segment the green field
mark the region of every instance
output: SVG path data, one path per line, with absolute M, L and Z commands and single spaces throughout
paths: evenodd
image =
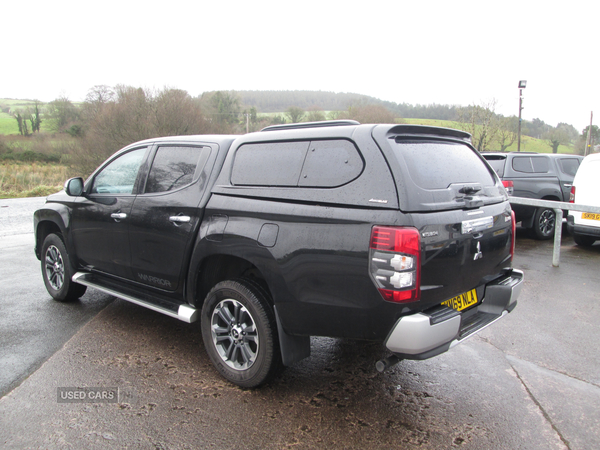
M 521 135 L 521 152 L 551 153 L 552 149 L 546 141 L 542 139 L 537 139 L 527 136 Z M 420 119 L 404 119 L 406 123 L 413 124 L 434 126 L 459 129 L 457 122 L 440 120 Z M 558 149 L 558 153 L 574 154 L 574 149 L 570 146 L 560 145 Z M 516 141 L 514 144 L 507 148 L 506 152 L 516 152 L 518 145 Z M 494 148 L 493 143 L 490 148 L 486 149 L 488 151 L 499 151 L 499 148 Z
M 16 119 L 8 114 L 9 113 L 0 112 L 0 134 L 3 135 L 17 134 L 19 133 L 18 129 L 18 125 Z
M 19 133 L 17 121 L 12 115 L 4 111 L 7 107 L 12 111 L 23 111 L 27 108 L 33 109 L 36 101 L 32 100 L 1 99 L 0 99 L 0 135 L 18 135 Z M 41 131 L 44 131 L 44 124 L 42 121 Z M 28 122 L 28 128 L 30 128 L 30 124 Z

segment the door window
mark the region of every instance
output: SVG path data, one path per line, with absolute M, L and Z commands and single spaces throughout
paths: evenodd
M 193 182 L 197 168 L 203 168 L 206 161 L 210 153 L 210 147 L 165 146 L 158 147 L 146 184 L 145 193 L 154 193 L 165 192 L 175 190 L 190 184 Z
M 94 177 L 91 193 L 104 194 L 132 194 L 137 176 L 147 148 L 140 148 L 124 154 L 111 162 Z

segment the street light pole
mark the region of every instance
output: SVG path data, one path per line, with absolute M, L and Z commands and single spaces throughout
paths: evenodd
M 592 110 L 590 120 L 590 124 L 588 128 L 587 136 L 586 140 L 586 144 L 584 152 L 584 156 L 586 156 L 589 154 L 591 143 L 591 135 L 593 119 L 593 112 Z
M 519 107 L 518 128 L 518 147 L 517 151 L 520 152 L 521 140 L 521 121 L 522 123 L 521 113 L 523 108 L 522 105 L 522 90 L 527 87 L 526 86 L 527 81 L 525 80 L 520 80 L 519 83 Z

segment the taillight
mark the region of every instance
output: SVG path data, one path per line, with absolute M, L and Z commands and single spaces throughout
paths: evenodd
M 516 219 L 514 211 L 511 211 L 511 217 L 512 221 L 511 226 L 512 231 L 511 242 L 511 249 L 510 253 L 511 257 L 511 261 L 514 257 L 516 241 Z
M 417 228 L 375 226 L 372 230 L 370 245 L 370 262 L 369 267 L 372 278 L 383 298 L 388 301 L 395 302 L 412 302 L 420 299 L 420 236 Z
M 514 182 L 512 181 L 502 181 L 502 183 L 508 194 L 509 195 L 513 195 L 514 191 Z
M 571 188 L 569 200 L 569 203 L 575 203 L 575 196 L 576 188 L 577 187 L 573 186 Z

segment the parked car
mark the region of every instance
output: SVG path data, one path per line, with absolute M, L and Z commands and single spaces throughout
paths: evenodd
M 545 154 L 518 152 L 501 153 L 497 152 L 483 152 L 482 156 L 487 160 L 497 173 L 510 195 L 518 197 L 568 202 L 574 177 L 583 157 L 578 155 L 558 154 Z M 513 205 L 517 222 L 521 222 L 522 226 L 530 230 L 532 236 L 538 239 L 549 239 L 553 237 L 556 219 L 556 214 L 552 208 L 538 208 L 522 205 Z
M 570 202 L 583 205 L 596 206 L 600 207 L 600 154 L 590 154 L 583 160 L 575 177 L 571 191 Z M 600 240 L 600 214 L 596 213 L 576 211 L 569 211 L 567 218 L 567 229 L 573 236 L 576 243 L 582 246 L 591 246 L 596 240 Z
M 458 130 L 407 125 L 361 125 L 351 120 L 275 126 L 241 136 L 187 136 L 156 138 L 135 143 L 114 154 L 87 179 L 73 178 L 34 215 L 35 252 L 41 263 L 43 280 L 50 295 L 61 302 L 79 298 L 88 286 L 189 323 L 199 320 L 206 350 L 217 370 L 230 381 L 244 387 L 256 387 L 276 373 L 281 364 L 290 365 L 310 355 L 310 336 L 326 336 L 382 342 L 389 356 L 378 362 L 379 371 L 401 359 L 427 359 L 446 351 L 515 309 L 524 274 L 511 268 L 515 238 L 515 223 L 506 192 L 497 176 L 471 144 L 470 135 Z

